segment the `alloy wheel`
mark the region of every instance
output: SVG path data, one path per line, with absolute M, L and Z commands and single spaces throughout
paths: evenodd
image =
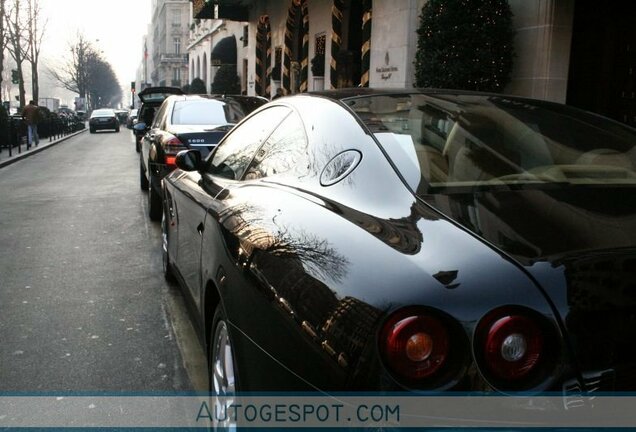
M 169 248 L 168 229 L 166 217 L 164 212 L 162 216 L 161 224 L 162 234 L 162 263 L 164 276 L 166 280 L 171 281 L 173 280 L 173 275 L 169 259 L 169 255 L 168 248 Z
M 233 354 L 227 326 L 224 320 L 220 320 L 217 324 L 214 339 L 213 355 L 211 367 L 211 379 L 215 394 L 220 395 L 226 395 L 235 393 L 235 379 Z

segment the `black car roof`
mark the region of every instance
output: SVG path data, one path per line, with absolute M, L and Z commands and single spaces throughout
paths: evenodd
M 261 100 L 266 101 L 268 100 L 260 96 L 233 95 L 217 94 L 182 94 L 178 95 L 170 95 L 175 99 L 183 100 L 204 99 L 209 99 L 222 101 L 227 100 Z
M 428 88 L 376 88 L 355 87 L 348 88 L 314 91 L 307 94 L 316 95 L 338 100 L 361 96 L 388 95 L 411 94 L 422 94 L 455 95 L 496 96 L 509 96 L 504 94 L 464 90 Z
M 443 97 L 445 96 L 453 98 L 465 96 L 490 97 L 503 98 L 523 103 L 529 103 L 537 107 L 556 110 L 565 110 L 594 117 L 599 117 L 599 115 L 575 107 L 552 101 L 531 98 L 503 93 L 450 89 L 426 88 L 371 88 L 358 87 L 352 88 L 334 89 L 304 93 L 306 95 L 313 95 L 328 98 L 337 101 L 345 101 L 351 98 L 370 96 L 419 94 Z M 624 128 L 627 125 L 621 124 Z

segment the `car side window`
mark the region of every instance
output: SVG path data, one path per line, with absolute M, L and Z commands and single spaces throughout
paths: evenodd
M 278 175 L 290 174 L 299 177 L 307 175 L 309 171 L 308 143 L 303 123 L 297 113 L 293 112 L 287 117 L 269 137 L 257 152 L 245 174 L 244 179 L 249 180 Z
M 235 180 L 240 179 L 254 157 L 255 153 L 272 132 L 290 112 L 289 108 L 282 106 L 274 106 L 255 115 L 231 131 L 218 146 L 207 166 L 206 171 L 213 175 Z
M 148 128 L 151 125 L 155 116 L 156 109 L 153 107 L 148 107 L 144 105 L 142 117 L 142 120 L 146 125 Z
M 163 103 L 159 109 L 159 110 L 155 116 L 152 126 L 152 128 L 156 129 L 157 128 L 164 129 L 163 124 L 164 124 L 165 114 L 167 110 L 168 103 Z

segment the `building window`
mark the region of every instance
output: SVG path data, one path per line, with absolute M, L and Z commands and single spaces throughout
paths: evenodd
M 174 50 L 175 54 L 180 54 L 181 42 L 181 38 L 174 38 Z
M 180 26 L 181 24 L 181 10 L 179 9 L 176 9 L 172 10 L 172 22 L 173 26 Z
M 173 74 L 172 85 L 180 87 L 181 85 L 181 70 L 180 68 L 177 68 L 173 69 Z
M 243 47 L 247 47 L 248 46 L 249 34 L 249 26 L 247 25 L 246 24 L 243 28 L 243 35 L 242 39 L 243 43 Z

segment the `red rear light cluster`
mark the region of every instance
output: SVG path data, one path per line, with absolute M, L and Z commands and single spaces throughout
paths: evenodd
M 166 165 L 168 165 L 168 168 L 172 169 L 176 168 L 176 154 L 183 150 L 187 148 L 178 138 L 174 136 L 164 142 L 165 160 Z
M 481 320 L 477 328 L 475 350 L 484 376 L 497 387 L 512 388 L 520 387 L 527 388 L 546 377 L 546 370 L 555 354 L 551 348 L 551 339 L 542 318 L 526 311 L 502 308 L 489 313 Z
M 492 374 L 500 379 L 512 380 L 521 379 L 533 371 L 542 358 L 544 342 L 540 329 L 533 321 L 526 317 L 518 315 L 513 315 L 500 318 L 490 325 L 486 337 L 484 351 L 486 365 Z
M 450 333 L 443 321 L 431 314 L 426 312 L 412 309 L 403 309 L 393 314 L 385 323 L 380 333 L 379 345 L 382 356 L 390 371 L 400 379 L 415 382 L 433 377 L 441 371 L 448 362 L 451 346 Z
M 175 166 L 176 168 L 176 156 L 168 156 L 167 154 L 166 159 L 166 165 L 171 166 Z

